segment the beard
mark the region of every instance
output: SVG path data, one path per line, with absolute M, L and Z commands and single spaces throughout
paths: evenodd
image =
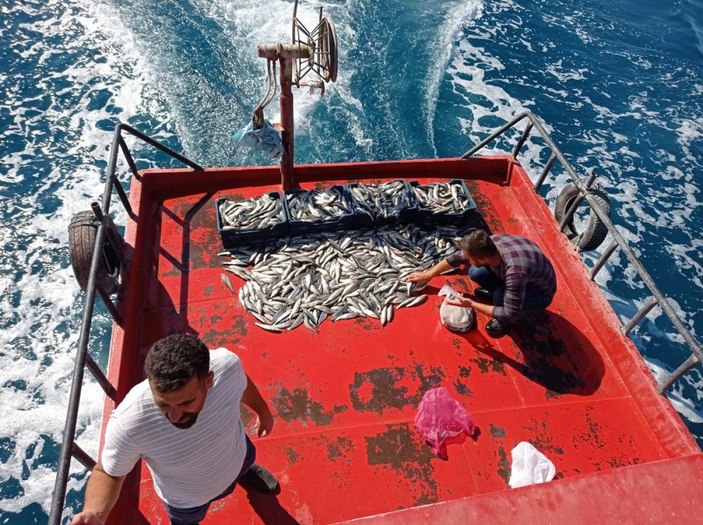
M 185 413 L 178 422 L 174 422 L 169 419 L 165 414 L 165 416 L 171 424 L 180 429 L 186 429 L 192 427 L 196 422 L 198 417 L 198 413 Z

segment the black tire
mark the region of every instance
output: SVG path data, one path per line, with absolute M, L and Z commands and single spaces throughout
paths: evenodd
M 86 291 L 92 256 L 96 241 L 97 230 L 100 223 L 91 209 L 77 213 L 72 218 L 68 227 L 70 260 L 76 278 L 82 290 Z M 119 287 L 120 261 L 107 241 L 103 245 L 102 255 L 98 264 L 96 285 L 109 295 L 116 292 Z
M 606 226 L 589 207 L 590 214 L 588 223 L 584 231 L 579 233 L 574 226 L 573 218 L 565 224 L 564 232 L 571 241 L 583 251 L 589 251 L 594 250 L 600 246 L 608 234 L 608 230 Z M 561 221 L 575 200 L 579 198 L 581 194 L 578 188 L 575 184 L 568 184 L 557 197 L 554 214 L 557 222 L 561 223 Z M 587 193 L 594 198 L 604 213 L 609 216 L 611 211 L 610 201 L 607 195 L 602 189 L 592 188 Z M 583 204 L 588 205 L 584 200 Z

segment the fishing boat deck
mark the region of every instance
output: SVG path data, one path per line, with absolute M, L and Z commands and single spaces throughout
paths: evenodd
M 445 282 L 467 290 L 467 277 L 455 275 L 433 279 L 425 305 L 397 310 L 394 320 L 384 328 L 375 318 L 322 323 L 317 334 L 302 327 L 278 335 L 261 329 L 239 303 L 236 292 L 244 281 L 229 273 L 235 294 L 222 281 L 222 246 L 215 224 L 215 201 L 221 197 L 252 197 L 277 188 L 277 168 L 207 170 L 197 174 L 184 170 L 146 172 L 132 184 L 131 201 L 139 220 L 129 222 L 125 238 L 134 249 L 126 290 L 119 304 L 125 320 L 114 330 L 109 375 L 121 398 L 142 376 L 143 357 L 154 340 L 179 330 L 198 334 L 211 349 L 222 345 L 237 353 L 274 412 L 276 423 L 271 436 L 255 439 L 258 462 L 271 470 L 281 482 L 281 493 L 274 497 L 238 488 L 234 494 L 214 504 L 204 523 L 336 523 L 430 504 L 422 513 L 397 516 L 407 523 L 464 522 L 471 503 L 493 492 L 497 503 L 538 488 L 508 490 L 512 448 L 520 441 L 530 441 L 555 464 L 558 478 L 538 490 L 547 491 L 585 475 L 615 471 L 701 453 L 668 401 L 656 393 L 651 376 L 631 341 L 619 333 L 619 321 L 566 238 L 560 233 L 549 209 L 533 191 L 525 172 L 507 156 L 488 159 L 455 159 L 296 167 L 296 177 L 304 188 L 316 187 L 323 176 L 327 181 L 417 179 L 427 182 L 464 178 L 490 230 L 526 236 L 538 243 L 555 265 L 559 290 L 550 308 L 500 340 L 485 335 L 486 318 L 478 314 L 478 328 L 464 335 L 450 332 L 440 324 L 438 291 Z M 426 390 L 443 385 L 472 414 L 479 429 L 478 437 L 448 447 L 448 460 L 437 458 L 414 429 L 416 408 Z M 117 507 L 118 523 L 169 523 L 144 465 L 130 476 Z M 597 481 L 587 487 L 595 507 L 608 490 Z M 469 506 L 453 518 L 439 502 L 463 502 Z M 701 461 L 695 469 L 700 479 Z M 665 474 L 657 482 L 666 484 Z

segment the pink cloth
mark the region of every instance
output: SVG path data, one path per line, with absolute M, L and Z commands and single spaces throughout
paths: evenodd
M 415 424 L 417 429 L 435 453 L 446 459 L 446 444 L 461 442 L 468 436 L 472 436 L 475 431 L 475 423 L 469 414 L 449 393 L 445 387 L 439 387 L 426 392 L 419 405 L 415 420 Z

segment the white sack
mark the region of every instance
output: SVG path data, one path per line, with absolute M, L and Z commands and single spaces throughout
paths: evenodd
M 555 465 L 531 444 L 527 442 L 521 442 L 511 451 L 512 461 L 512 466 L 511 475 L 509 481 L 509 487 L 514 488 L 541 483 L 552 480 L 556 472 Z
M 447 300 L 451 300 L 451 296 L 447 296 L 440 307 L 440 318 L 443 325 L 449 329 L 456 332 L 466 332 L 470 330 L 474 327 L 476 318 L 473 309 L 469 307 L 462 307 L 449 304 Z

